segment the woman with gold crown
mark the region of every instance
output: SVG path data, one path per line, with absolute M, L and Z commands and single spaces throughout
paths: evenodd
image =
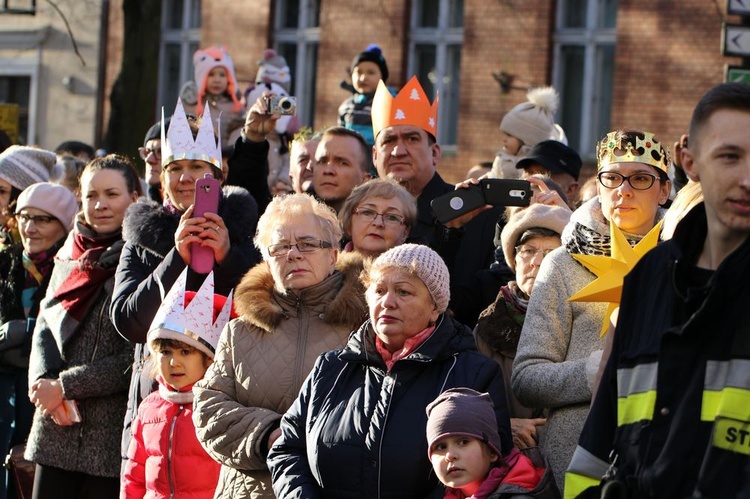
M 170 289 L 182 271 L 189 265 L 192 246 L 198 244 L 210 248 L 213 254 L 216 293 L 226 295 L 234 288 L 246 271 L 260 260 L 251 242 L 258 220 L 257 203 L 245 189 L 234 186 L 222 187 L 217 213 L 207 213 L 202 217 L 193 216 L 193 209 L 197 180 L 209 174 L 219 181 L 223 180 L 220 145 L 214 133 L 209 105 L 205 107 L 201 121 L 186 117 L 182 104 L 179 100 L 167 132 L 162 124 L 162 166 L 161 181 L 164 191 L 163 205 L 150 201 L 136 203 L 128 210 L 123 225 L 124 246 L 116 277 L 111 309 L 112 320 L 121 336 L 137 344 L 128 410 L 123 437 L 123 457 L 127 449 L 130 424 L 135 417 L 138 403 L 153 390 L 153 381 L 140 375 L 147 351 L 145 345 L 147 332 L 161 301 L 161 291 Z M 187 287 L 191 290 L 197 290 L 204 277 L 188 268 Z
M 555 250 L 544 260 L 537 277 L 519 342 L 512 375 L 512 388 L 521 403 L 530 407 L 547 407 L 550 414 L 540 444 L 549 459 L 559 488 L 563 490 L 563 478 L 586 419 L 605 340 L 600 334 L 606 313 L 607 304 L 592 302 L 569 302 L 568 298 L 593 281 L 596 277 L 571 255 L 577 254 L 611 256 L 610 222 L 622 232 L 630 245 L 634 246 L 661 220 L 665 211 L 661 206 L 667 201 L 671 186 L 667 173 L 670 162 L 669 153 L 651 133 L 640 131 L 616 131 L 610 133 L 597 144 L 598 169 L 598 196 L 583 204 L 572 216 L 562 235 L 562 247 Z

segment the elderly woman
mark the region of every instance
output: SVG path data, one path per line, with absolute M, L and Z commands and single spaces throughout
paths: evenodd
M 416 201 L 408 191 L 392 179 L 385 178 L 372 180 L 360 185 L 353 190 L 344 203 L 339 216 L 345 235 L 351 240 L 346 244 L 345 251 L 356 251 L 365 256 L 374 257 L 391 248 L 405 242 L 411 228 L 416 222 Z
M 367 315 L 358 276 L 362 269 L 362 257 L 355 253 L 339 256 L 338 245 L 341 235 L 336 215 L 330 208 L 305 193 L 274 198 L 259 221 L 255 244 L 266 260 L 246 274 L 236 289 L 234 303 L 240 318 L 231 322 L 224 330 L 216 350 L 215 361 L 203 380 L 195 385 L 194 421 L 199 439 L 212 457 L 223 465 L 216 498 L 274 497 L 265 461 L 268 450 L 279 434 L 279 419 L 292 403 L 316 359 L 322 352 L 344 346 L 349 334 Z
M 268 459 L 273 478 L 273 488 L 278 497 L 333 498 L 370 497 L 408 498 L 443 497 L 444 491 L 431 469 L 425 435 L 427 405 L 446 389 L 454 387 L 469 387 L 481 392 L 488 392 L 494 401 L 503 454 L 507 454 L 512 448 L 505 391 L 499 365 L 477 351 L 470 329 L 445 315 L 450 293 L 448 269 L 439 255 L 425 245 L 403 244 L 380 254 L 363 276 L 370 317 L 350 338 L 345 348 L 321 355 L 298 397 L 281 422 L 282 437 L 272 446 Z
M 32 334 L 40 303 L 46 292 L 54 262 L 54 257 L 72 226 L 78 204 L 74 196 L 64 187 L 47 183 L 38 183 L 29 187 L 18 196 L 15 215 L 8 223 L 9 227 L 20 234 L 21 242 L 0 248 L 0 335 L 3 339 L 0 343 L 0 454 L 7 455 L 10 448 L 25 441 L 31 427 L 34 408 L 28 398 L 28 364 Z M 0 472 L 0 497 L 6 497 L 5 467 Z
M 115 497 L 119 489 L 120 456 L 117 449 L 127 400 L 128 370 L 133 353 L 133 347 L 118 334 L 108 316 L 115 271 L 123 245 L 121 229 L 126 210 L 142 193 L 137 171 L 126 157 L 110 155 L 92 161 L 85 168 L 81 178 L 83 210 L 76 220 L 75 227 L 58 253 L 47 293 L 42 303 L 33 336 L 29 368 L 29 398 L 37 407 L 26 450 L 26 458 L 37 463 L 33 497 Z
M 223 179 L 220 150 L 213 132 L 211 118 L 206 114 L 201 122 L 186 117 L 179 101 L 174 115 L 169 122 L 169 129 L 162 144 L 161 160 L 162 164 L 161 182 L 165 203 L 138 202 L 128 210 L 123 225 L 124 247 L 117 272 L 111 308 L 112 320 L 120 335 L 137 344 L 128 409 L 123 435 L 122 454 L 125 459 L 130 437 L 129 426 L 137 415 L 137 406 L 154 388 L 153 379 L 141 375 L 147 349 L 144 344 L 149 327 L 162 300 L 162 292 L 171 288 L 190 261 L 192 245 L 200 245 L 212 249 L 216 293 L 227 296 L 245 274 L 260 259 L 251 244 L 257 221 L 257 203 L 245 189 L 237 187 L 224 187 L 220 193 L 217 213 L 207 213 L 203 216 L 193 216 L 196 181 L 208 174 L 219 180 Z M 188 290 L 198 290 L 205 276 L 188 269 Z
M 610 133 L 598 143 L 598 196 L 583 204 L 572 216 L 562 235 L 563 247 L 554 251 L 544 260 L 531 295 L 512 372 L 512 387 L 519 401 L 528 407 L 547 407 L 549 411 L 546 430 L 542 436 L 541 445 L 549 460 L 559 487 L 563 487 L 563 478 L 588 413 L 590 402 L 604 343 L 600 335 L 605 318 L 606 303 L 569 302 L 568 298 L 595 279 L 595 275 L 573 258 L 571 254 L 610 256 L 610 220 L 621 230 L 631 245 L 635 245 L 659 222 L 665 210 L 659 207 L 667 201 L 670 189 L 667 173 L 670 163 L 669 154 L 651 133 L 636 131 L 618 131 Z
M 540 410 L 529 409 L 521 405 L 511 391 L 510 376 L 529 301 L 542 261 L 554 249 L 561 245 L 560 236 L 571 215 L 570 209 L 533 203 L 531 206 L 511 216 L 501 233 L 501 240 L 504 257 L 509 267 L 515 274 L 516 278 L 501 287 L 496 299 L 480 316 L 474 332 L 479 350 L 495 360 L 501 365 L 508 397 L 514 443 L 520 448 L 536 446 L 538 440 L 536 426 L 544 424 Z

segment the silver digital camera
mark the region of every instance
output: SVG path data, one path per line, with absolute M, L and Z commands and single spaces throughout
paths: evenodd
M 292 96 L 270 96 L 266 98 L 267 100 L 268 114 L 287 115 L 296 115 L 297 105 L 296 98 Z

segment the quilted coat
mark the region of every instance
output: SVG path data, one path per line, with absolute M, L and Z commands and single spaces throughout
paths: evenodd
M 278 427 L 282 415 L 294 401 L 304 380 L 312 368 L 316 358 L 323 352 L 342 347 L 346 342 L 350 332 L 365 320 L 366 314 L 363 292 L 358 276 L 362 268 L 361 256 L 355 253 L 339 254 L 337 271 L 317 285 L 306 288 L 297 293 L 280 293 L 274 289 L 272 277 L 265 262 L 260 264 L 247 273 L 235 292 L 235 306 L 240 317 L 230 322 L 224 330 L 216 350 L 215 361 L 202 380 L 195 384 L 194 422 L 199 439 L 211 456 L 223 465 L 215 498 L 238 498 L 274 497 L 266 464 L 266 444 L 269 434 Z
M 470 328 L 442 314 L 433 333 L 412 352 L 388 369 L 375 348 L 375 334 L 368 320 L 352 337 L 344 349 L 326 353 L 318 359 L 299 396 L 281 421 L 282 436 L 274 443 L 267 459 L 272 473 L 274 490 L 279 498 L 341 498 L 352 499 L 371 498 L 394 499 L 443 498 L 444 491 L 433 471 L 428 458 L 426 432 L 426 406 L 447 388 L 466 387 L 489 393 L 494 403 L 503 454 L 510 452 L 512 443 L 506 397 L 501 371 L 497 363 L 478 352 Z
M 172 391 L 161 382 L 158 391 L 151 394 L 140 404 L 137 418 L 133 426 L 133 435 L 128 452 L 128 460 L 124 469 L 121 494 L 122 499 L 134 499 L 172 497 L 184 499 L 212 499 L 218 481 L 220 465 L 208 455 L 198 441 L 192 419 L 192 407 L 193 395 L 189 386 L 179 392 Z

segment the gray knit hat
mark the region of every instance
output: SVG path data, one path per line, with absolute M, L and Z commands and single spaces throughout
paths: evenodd
M 371 270 L 390 267 L 404 268 L 413 273 L 422 280 L 436 304 L 437 312 L 442 313 L 447 309 L 450 298 L 450 280 L 448 268 L 440 256 L 427 246 L 416 244 L 403 244 L 394 247 L 381 254 L 372 264 Z
M 498 456 L 502 455 L 501 450 L 502 446 L 493 402 L 488 393 L 480 393 L 472 389 L 460 387 L 448 389 L 427 406 L 426 410 L 428 418 L 426 429 L 426 433 L 428 444 L 428 457 L 431 456 L 433 444 L 441 438 L 452 435 L 470 436 L 479 439 L 488 445 Z
M 527 94 L 527 102 L 519 104 L 509 111 L 503 118 L 499 128 L 504 132 L 519 139 L 526 145 L 532 147 L 539 142 L 550 139 L 558 133 L 555 127 L 554 117 L 559 101 L 559 97 L 554 87 L 543 87 L 530 90 Z
M 17 213 L 23 209 L 29 207 L 39 209 L 44 211 L 58 219 L 68 232 L 73 228 L 76 214 L 79 209 L 78 201 L 74 195 L 65 187 L 60 185 L 45 182 L 31 185 L 20 194 L 17 201 L 16 210 Z
M 34 183 L 49 181 L 50 174 L 56 162 L 56 153 L 42 149 L 25 146 L 13 145 L 0 154 L 0 178 L 6 181 L 21 191 Z
M 501 235 L 501 242 L 506 262 L 515 273 L 515 247 L 523 233 L 530 229 L 537 228 L 541 228 L 551 230 L 561 235 L 563 230 L 569 221 L 572 213 L 569 209 L 556 206 L 552 206 L 536 203 L 527 208 L 515 213 L 509 220 L 503 229 Z

